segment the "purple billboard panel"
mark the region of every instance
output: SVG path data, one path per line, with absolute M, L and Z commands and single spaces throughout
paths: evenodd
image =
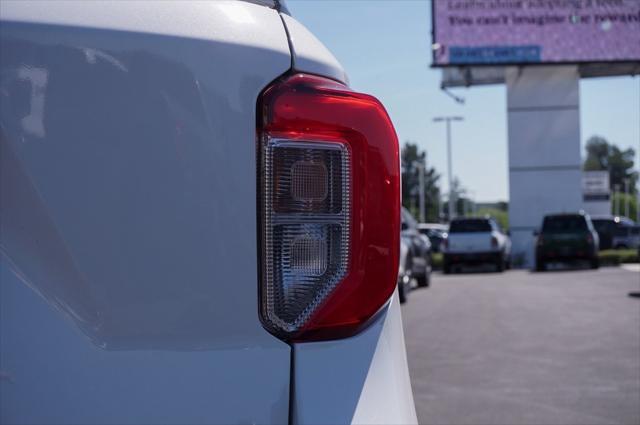
M 640 60 L 640 0 L 432 0 L 433 38 L 433 65 L 438 66 L 543 63 L 624 62 Z

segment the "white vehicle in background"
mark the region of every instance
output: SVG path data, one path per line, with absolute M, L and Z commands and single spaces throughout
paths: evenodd
M 492 217 L 473 217 L 471 218 L 456 218 L 451 221 L 446 239 L 442 242 L 443 262 L 443 273 L 450 273 L 454 267 L 461 265 L 488 263 L 495 265 L 496 270 L 501 272 L 510 265 L 511 242 L 509 237 Z
M 3 1 L 0 10 L 0 231 L 0 423 L 62 424 L 176 423 L 416 423 L 416 417 L 408 371 L 399 303 L 396 295 L 400 225 L 400 178 L 397 137 L 385 109 L 375 98 L 350 90 L 344 70 L 328 50 L 277 1 Z

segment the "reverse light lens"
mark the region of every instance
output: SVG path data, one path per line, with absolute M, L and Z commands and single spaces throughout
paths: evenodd
M 344 144 L 301 141 L 291 141 L 266 138 L 263 152 L 264 184 L 263 188 L 265 213 L 264 228 L 264 278 L 267 289 L 263 296 L 267 320 L 285 333 L 295 332 L 304 324 L 326 296 L 346 274 L 349 260 L 349 187 L 350 173 L 348 150 Z
M 340 83 L 317 76 L 298 74 L 283 78 L 265 90 L 258 102 L 260 163 L 259 168 L 261 247 L 260 317 L 266 329 L 281 339 L 292 341 L 307 341 L 345 337 L 357 333 L 389 299 L 395 290 L 398 267 L 400 223 L 400 181 L 398 144 L 396 135 L 388 115 L 378 100 L 370 96 L 354 92 Z

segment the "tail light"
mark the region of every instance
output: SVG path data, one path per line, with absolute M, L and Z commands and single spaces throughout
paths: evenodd
M 261 272 L 260 285 L 260 314 L 263 326 L 283 340 L 303 341 L 339 338 L 356 334 L 387 301 L 395 289 L 398 270 L 400 222 L 400 188 L 398 142 L 394 128 L 383 106 L 374 97 L 354 92 L 338 82 L 315 76 L 299 74 L 278 80 L 263 93 L 258 102 L 259 174 L 259 199 Z
M 492 236 L 491 239 L 491 244 L 492 248 L 498 248 L 499 244 L 498 239 L 494 236 Z
M 542 235 L 543 234 L 539 234 L 537 238 L 537 245 L 539 246 L 543 246 L 544 244 L 544 239 Z
M 442 250 L 446 250 L 448 247 L 448 239 L 445 237 L 441 242 L 441 248 Z
M 594 243 L 593 236 L 590 234 L 588 234 L 587 237 L 587 241 L 588 245 L 592 245 Z

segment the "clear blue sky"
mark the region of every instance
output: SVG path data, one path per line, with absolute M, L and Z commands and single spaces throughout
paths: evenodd
M 313 32 L 334 54 L 346 69 L 353 89 L 375 95 L 385 104 L 396 128 L 401 143 L 407 140 L 415 141 L 428 152 L 428 160 L 442 175 L 441 189 L 447 191 L 445 130 L 443 124 L 432 123 L 431 118 L 437 115 L 452 114 L 465 116 L 466 122 L 454 124 L 453 170 L 463 186 L 473 192 L 477 201 L 508 200 L 506 108 L 506 88 L 501 85 L 458 89 L 454 92 L 466 99 L 465 105 L 459 105 L 439 90 L 441 71 L 430 69 L 430 46 L 431 42 L 430 5 L 429 1 L 367 1 L 287 0 L 287 4 L 293 16 Z M 636 151 L 636 169 L 640 161 L 640 77 L 618 77 L 585 80 L 581 81 L 581 133 L 582 145 L 593 134 L 601 135 L 622 148 L 633 147 Z

